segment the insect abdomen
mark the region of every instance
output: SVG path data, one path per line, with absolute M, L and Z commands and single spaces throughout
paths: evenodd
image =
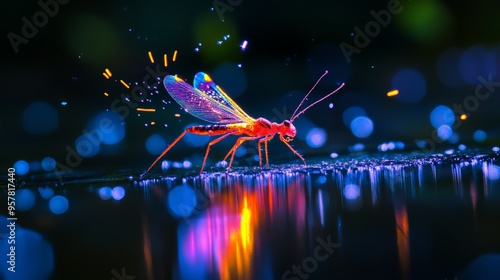
M 202 135 L 215 135 L 224 134 L 228 132 L 230 130 L 234 130 L 231 128 L 227 126 L 229 125 L 202 125 L 198 126 L 195 126 L 187 128 L 186 131 L 192 133 Z

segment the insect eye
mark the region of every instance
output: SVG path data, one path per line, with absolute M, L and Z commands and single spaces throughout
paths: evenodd
M 289 125 L 290 127 L 290 122 L 287 120 L 286 119 L 283 123 L 284 125 L 288 127 Z

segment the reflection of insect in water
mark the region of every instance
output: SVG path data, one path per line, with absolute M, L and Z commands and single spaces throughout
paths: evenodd
M 187 133 L 202 135 L 223 135 L 209 142 L 206 150 L 200 173 L 203 171 L 211 146 L 219 142 L 230 135 L 247 135 L 237 139 L 234 145 L 224 157 L 224 161 L 231 156 L 228 168 L 231 167 L 237 149 L 244 142 L 250 140 L 258 140 L 258 149 L 260 166 L 262 166 L 261 144 L 264 143 L 266 161 L 268 165 L 268 143 L 277 133 L 282 142 L 305 163 L 304 159 L 289 143 L 296 136 L 296 129 L 293 124 L 294 120 L 308 109 L 336 92 L 343 87 L 344 82 L 335 90 L 298 112 L 300 107 L 319 82 L 328 72 L 326 71 L 319 79 L 300 103 L 290 119 L 279 124 L 263 118 L 254 119 L 247 114 L 218 86 L 211 79 L 207 74 L 200 72 L 196 74 L 192 86 L 176 76 L 169 75 L 164 78 L 164 86 L 173 99 L 183 107 L 185 111 L 198 118 L 216 125 L 204 125 L 189 127 L 173 141 L 151 165 L 144 174 L 150 171 L 155 164 Z

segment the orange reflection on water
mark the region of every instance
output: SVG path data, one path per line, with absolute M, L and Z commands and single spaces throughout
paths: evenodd
M 182 269 L 188 269 L 200 270 L 198 274 L 188 273 L 191 277 L 217 273 L 220 279 L 240 279 L 251 278 L 255 235 L 255 231 L 258 226 L 258 205 L 257 196 L 246 191 L 234 197 L 231 193 L 220 194 L 202 216 L 197 217 L 190 220 L 185 233 L 180 234 L 180 244 L 181 262 L 187 262 Z M 214 267 L 218 271 L 213 271 Z
M 410 263 L 409 254 L 409 227 L 407 211 L 405 205 L 401 203 L 396 203 L 395 208 L 396 231 L 398 251 L 399 259 L 401 270 L 401 279 L 409 279 L 409 267 Z
M 276 226 L 284 220 L 275 217 L 289 217 L 296 226 L 298 236 L 304 233 L 306 204 L 305 200 L 304 189 L 299 183 L 302 175 L 276 179 L 272 176 L 258 176 L 257 180 L 247 181 L 243 178 L 228 179 L 227 186 L 231 190 L 213 191 L 206 189 L 206 195 L 210 198 L 210 202 L 194 216 L 188 217 L 186 223 L 181 224 L 178 229 L 179 245 L 179 279 L 259 279 L 263 274 L 255 275 L 256 266 L 260 264 L 266 253 L 265 251 L 256 249 L 263 247 L 259 243 L 261 234 L 269 234 L 267 227 L 270 222 Z M 286 192 L 281 191 L 286 186 Z
M 254 231 L 257 226 L 256 219 L 257 215 L 251 213 L 255 212 L 257 208 L 257 203 L 255 195 L 249 195 L 246 193 L 243 194 L 243 204 L 239 213 L 240 219 L 239 225 L 229 225 L 228 232 L 229 230 L 230 239 L 226 247 L 218 248 L 219 257 L 218 268 L 220 275 L 220 279 L 242 279 L 250 276 L 254 245 Z

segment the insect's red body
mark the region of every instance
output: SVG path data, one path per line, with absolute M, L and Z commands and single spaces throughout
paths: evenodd
M 296 109 L 290 120 L 286 120 L 281 123 L 271 122 L 264 118 L 255 119 L 249 116 L 228 96 L 223 92 L 221 88 L 214 84 L 207 74 L 200 72 L 195 77 L 194 88 L 190 86 L 181 79 L 175 76 L 167 76 L 164 80 L 165 87 L 172 97 L 189 113 L 201 119 L 218 124 L 212 125 L 204 125 L 189 127 L 171 143 L 169 147 L 155 160 L 145 173 L 146 173 L 179 141 L 183 138 L 186 133 L 212 136 L 223 135 L 209 142 L 206 150 L 200 173 L 203 171 L 211 146 L 219 142 L 230 135 L 245 135 L 238 138 L 236 142 L 226 155 L 224 160 L 231 156 L 228 168 L 232 166 L 233 159 L 237 149 L 244 142 L 250 140 L 258 140 L 258 149 L 260 165 L 262 164 L 261 144 L 264 143 L 264 147 L 266 159 L 266 164 L 269 164 L 267 143 L 278 133 L 279 139 L 296 155 L 305 163 L 304 159 L 289 143 L 296 135 L 296 129 L 292 121 L 309 108 L 331 95 L 340 89 L 344 84 L 329 94 L 297 113 L 298 109 L 302 104 L 314 87 L 309 92 Z

